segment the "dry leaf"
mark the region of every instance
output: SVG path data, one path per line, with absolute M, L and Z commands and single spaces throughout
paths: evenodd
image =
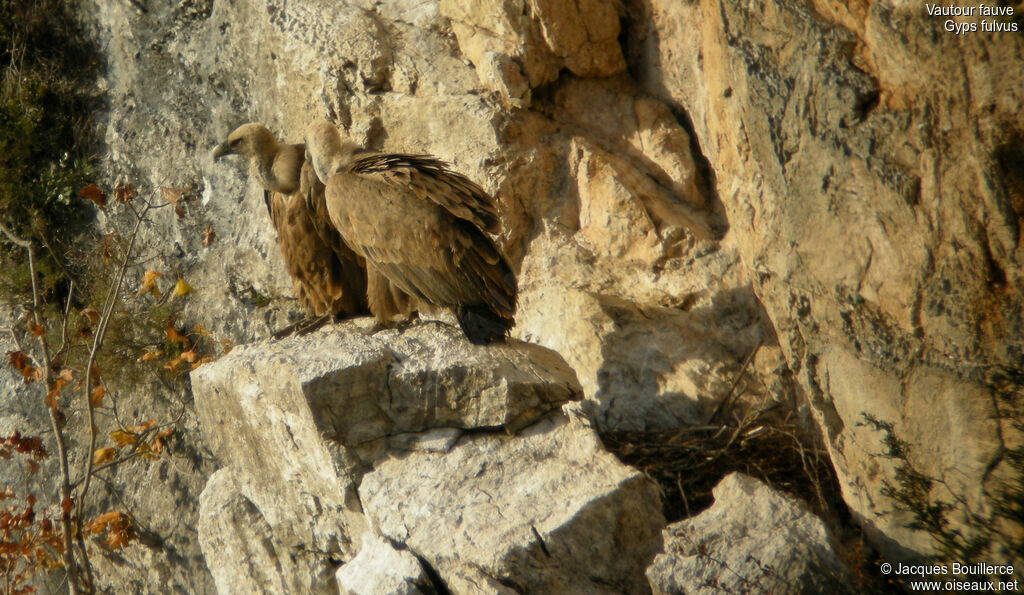
M 190 189 L 188 188 L 173 188 L 161 187 L 161 192 L 162 196 L 167 203 L 174 205 L 176 205 L 181 199 Z
M 179 357 L 182 360 L 190 363 L 195 362 L 198 356 L 195 352 L 193 347 L 192 349 L 182 352 Z
M 25 382 L 27 383 L 40 380 L 42 379 L 42 371 L 34 366 L 30 364 L 30 360 L 24 352 L 18 351 L 8 351 L 7 353 L 10 364 L 21 373 Z
M 211 224 L 203 232 L 203 237 L 202 246 L 206 247 L 210 246 L 216 240 L 216 235 Z
M 128 533 L 124 530 L 116 530 L 112 528 L 108 535 L 107 539 L 105 541 L 107 547 L 113 550 L 117 550 L 123 548 L 128 542 Z
M 164 275 L 158 272 L 151 270 L 146 270 L 143 276 L 140 280 L 140 288 L 137 293 L 138 296 L 148 291 L 156 298 L 160 298 L 160 293 L 156 281 L 159 278 L 163 277 Z
M 163 351 L 158 349 L 151 351 L 147 350 L 143 355 L 138 358 L 138 361 L 152 361 L 158 358 L 163 355 Z
M 93 463 L 95 467 L 111 460 L 115 457 L 116 452 L 116 448 L 103 448 L 95 451 L 93 457 Z
M 116 186 L 114 191 L 115 199 L 119 202 L 130 202 L 137 194 L 137 190 L 135 186 L 130 184 L 125 184 L 119 181 Z
M 106 392 L 105 388 L 101 385 L 95 387 L 90 396 L 90 403 L 93 408 L 102 407 L 103 403 L 103 397 L 105 396 Z
M 29 459 L 25 461 L 28 471 L 29 475 L 34 475 L 38 472 L 39 468 L 39 464 L 34 461 Z
M 188 344 L 190 341 L 187 336 L 182 335 L 171 326 L 170 325 L 165 328 L 165 333 L 169 341 L 185 344 Z
M 111 439 L 119 448 L 122 447 L 134 444 L 137 440 L 137 436 L 133 433 L 126 432 L 122 430 L 113 430 L 109 435 Z
M 194 291 L 192 287 L 185 281 L 179 276 L 171 295 L 175 297 L 183 296 Z
M 70 381 L 70 373 L 66 379 L 65 377 L 64 370 L 69 370 L 65 368 L 57 378 L 52 383 L 48 392 L 45 402 L 48 407 L 51 406 L 51 403 L 56 404 L 55 400 L 62 390 Z
M 9 489 L 0 489 L 0 501 L 14 497 L 14 493 L 13 490 L 8 488 Z
M 79 194 L 80 196 L 93 202 L 98 207 L 102 209 L 106 206 L 107 196 L 100 188 L 93 184 L 90 184 L 82 189 Z
M 206 356 L 201 358 L 197 361 L 191 365 L 190 369 L 193 370 L 205 364 L 215 361 L 215 358 L 210 356 Z
M 80 311 L 80 314 L 87 317 L 92 324 L 98 323 L 100 319 L 100 314 L 94 308 L 88 307 Z
M 46 334 L 47 334 L 47 330 L 41 325 L 37 325 L 30 322 L 27 326 L 28 330 L 30 334 L 33 338 L 37 338 Z

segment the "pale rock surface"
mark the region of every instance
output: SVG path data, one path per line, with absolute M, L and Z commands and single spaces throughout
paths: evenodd
M 556 80 L 563 68 L 580 77 L 600 77 L 613 75 L 624 70 L 626 65 L 617 39 L 620 29 L 617 4 L 610 0 L 582 0 L 578 2 L 563 2 L 559 0 L 488 0 L 468 3 L 455 0 L 440 0 L 441 14 L 449 19 L 462 53 L 475 65 L 482 84 L 489 89 L 498 92 L 505 101 L 515 105 L 530 105 L 531 90 Z
M 604 451 L 594 430 L 569 406 L 566 413 L 552 416 L 514 436 L 486 433 L 466 434 L 446 453 L 415 453 L 386 460 L 365 476 L 359 490 L 368 522 L 393 542 L 402 543 L 429 563 L 453 592 L 543 592 L 644 593 L 643 571 L 659 547 L 659 531 L 665 526 L 655 485 L 639 472 L 620 463 L 614 456 Z
M 890 555 L 927 552 L 933 546 L 926 534 L 905 528 L 909 520 L 881 491 L 896 480 L 893 463 L 884 459 L 883 435 L 864 422 L 865 413 L 894 424 L 898 437 L 909 443 L 912 463 L 924 474 L 947 483 L 949 492 L 936 495 L 955 504 L 951 528 L 960 527 L 966 509 L 984 518 L 1021 474 L 1002 453 L 1022 442 L 1009 412 L 1020 411 L 1019 369 L 1024 368 L 1024 249 L 1020 233 L 1024 212 L 1020 107 L 1024 98 L 1024 38 L 1012 33 L 956 35 L 943 31 L 943 18 L 929 18 L 922 4 L 889 2 L 765 2 L 649 0 L 632 4 L 639 11 L 628 55 L 643 88 L 688 110 L 700 145 L 711 164 L 739 254 L 777 332 L 784 355 L 810 402 L 828 443 L 848 505 Z
M 754 592 L 775 593 L 855 593 L 854 583 L 833 548 L 833 538 L 823 522 L 807 510 L 803 504 L 744 474 L 732 473 L 720 481 L 713 491 L 715 502 L 711 508 L 694 517 L 668 526 L 663 531 L 664 549 L 646 571 L 654 595 L 687 594 L 720 594 Z
M 380 593 L 386 593 L 394 595 L 416 595 L 435 592 L 434 588 L 416 557 L 407 551 L 396 549 L 381 537 L 370 531 L 362 535 L 362 546 L 358 555 L 339 569 L 335 574 L 340 595 L 374 595 Z
M 331 565 L 316 553 L 306 552 L 294 544 L 283 544 L 276 538 L 274 530 L 258 507 L 244 495 L 231 467 L 219 469 L 211 476 L 200 497 L 200 512 L 199 535 L 207 566 L 211 571 L 218 593 L 283 593 L 288 592 L 331 593 L 336 591 L 331 582 Z

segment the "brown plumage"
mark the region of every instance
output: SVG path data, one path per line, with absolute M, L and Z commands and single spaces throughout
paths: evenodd
M 230 134 L 226 142 L 218 146 L 213 153 L 215 160 L 225 155 L 236 154 L 249 159 L 252 163 L 258 180 L 265 191 L 264 197 L 270 217 L 278 236 L 278 242 L 287 270 L 293 281 L 293 290 L 301 305 L 315 315 L 350 316 L 367 312 L 366 287 L 366 273 L 359 257 L 347 246 L 327 219 L 324 201 L 324 188 L 305 159 L 305 146 L 279 143 L 270 131 L 258 124 L 245 124 Z
M 497 209 L 491 197 L 479 186 L 430 156 L 367 153 L 352 143 L 343 142 L 336 128 L 326 121 L 318 121 L 307 129 L 306 147 L 317 175 L 326 184 L 325 199 L 330 219 L 351 249 L 366 259 L 369 275 L 379 274 L 404 293 L 429 304 L 451 307 L 468 338 L 475 343 L 488 343 L 504 338 L 514 323 L 517 290 L 515 277 L 503 256 L 485 232 L 497 233 L 500 228 Z

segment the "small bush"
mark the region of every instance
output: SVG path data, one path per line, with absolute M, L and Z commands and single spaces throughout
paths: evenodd
M 79 193 L 90 177 L 95 148 L 91 117 L 98 103 L 94 82 L 100 68 L 94 45 L 75 22 L 67 3 L 56 0 L 0 0 L 0 216 L 15 233 L 44 246 L 38 267 L 45 297 L 50 303 L 60 300 L 62 257 L 74 237 L 91 218 L 92 211 Z M 28 290 L 27 264 L 21 251 L 5 245 L 0 251 L 0 295 L 22 297 Z

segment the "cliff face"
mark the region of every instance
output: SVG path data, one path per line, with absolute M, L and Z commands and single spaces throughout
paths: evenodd
M 587 418 L 601 430 L 663 430 L 706 423 L 739 375 L 745 391 L 799 413 L 822 431 L 847 504 L 877 545 L 894 556 L 927 554 L 935 545 L 927 534 L 908 530 L 909 518 L 885 494 L 900 463 L 885 458 L 884 433 L 866 421 L 875 417 L 908 443 L 914 468 L 949 485 L 952 527 L 962 525 L 964 512 L 986 516 L 1020 476 L 1008 454 L 1021 443 L 1015 416 L 1024 360 L 1023 229 L 1024 221 L 1024 39 L 1018 34 L 953 35 L 918 5 L 897 2 L 592 0 L 571 3 L 543 0 L 345 2 L 255 0 L 98 3 L 88 12 L 106 55 L 105 167 L 141 185 L 194 188 L 183 218 L 164 208 L 142 238 L 154 263 L 185 276 L 194 288 L 183 316 L 239 343 L 261 339 L 296 313 L 261 193 L 242 166 L 213 164 L 207 152 L 240 122 L 259 121 L 293 143 L 313 118 L 328 117 L 369 148 L 439 155 L 497 197 L 506 228 L 499 241 L 518 273 L 521 294 L 514 337 L 554 352 L 560 380 L 532 390 L 522 409 L 484 409 L 469 398 L 426 412 L 332 411 L 282 377 L 249 383 L 277 394 L 280 417 L 262 409 L 231 375 L 258 374 L 274 343 L 211 365 L 192 378 L 201 429 L 185 439 L 198 451 L 208 446 L 221 467 L 202 495 L 203 550 L 213 578 L 193 563 L 150 580 L 189 588 L 233 580 L 220 572 L 241 558 L 263 571 L 254 588 L 333 588 L 358 578 L 325 574 L 324 559 L 380 554 L 427 565 L 456 587 L 559 588 L 587 562 L 569 553 L 601 524 L 626 522 L 623 509 L 640 505 L 646 520 L 615 535 L 632 535 L 630 555 L 618 560 L 596 543 L 593 560 L 606 560 L 613 575 L 591 574 L 592 584 L 642 591 L 642 571 L 658 548 L 659 514 L 651 486 L 607 457 L 585 422 L 556 412 L 515 424 L 522 438 L 435 433 L 444 428 L 496 428 L 549 401 L 550 385 L 573 385 Z M 467 473 L 519 457 L 542 462 L 552 476 L 579 465 L 584 491 L 565 497 L 575 514 L 540 513 L 500 534 L 493 546 L 434 542 L 474 512 L 470 493 L 532 485 L 511 468 L 506 476 Z M 395 376 L 387 357 L 404 349 L 389 343 L 353 365 L 365 375 L 337 386 L 364 386 Z M 254 452 L 271 447 L 297 453 L 265 479 L 242 465 L 240 440 Z M 382 437 L 396 431 L 443 443 L 397 458 Z M 207 464 L 167 470 L 173 481 L 200 485 L 210 472 Z M 190 493 L 154 515 L 196 517 L 198 493 Z M 315 336 L 288 349 L 351 349 L 351 342 Z M 275 433 L 295 422 L 307 433 L 292 445 Z M 116 563 L 142 569 L 153 554 L 128 554 Z M 242 551 L 256 538 L 277 544 L 277 553 Z M 311 420 L 288 420 L 290 403 L 314 414 Z M 526 571 L 549 557 L 550 574 Z M 402 478 L 429 476 L 430 490 Z M 357 484 L 374 489 L 352 503 Z M 320 439 L 328 424 L 338 448 Z M 449 464 L 455 478 L 430 475 Z M 605 482 L 582 476 L 602 468 Z M 382 434 L 351 440 L 369 427 Z M 218 239 L 203 246 L 207 225 Z M 419 511 L 396 503 L 422 501 Z M 525 504 L 498 504 L 499 513 Z

